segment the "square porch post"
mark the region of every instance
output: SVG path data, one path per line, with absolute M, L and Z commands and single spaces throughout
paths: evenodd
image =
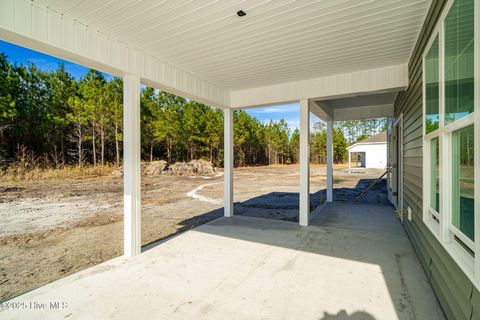
M 330 120 L 326 122 L 327 124 L 327 151 L 326 155 L 327 157 L 326 161 L 327 167 L 327 202 L 332 202 L 333 200 L 333 122 L 334 121 Z
M 233 124 L 234 110 L 230 108 L 226 108 L 224 111 L 224 217 L 232 217 L 234 213 L 233 200 L 234 195 L 233 190 L 233 178 L 234 156 L 233 148 L 234 144 L 233 137 Z
M 124 175 L 124 255 L 128 257 L 134 256 L 141 253 L 141 193 L 140 154 L 140 77 L 133 75 L 124 75 L 123 82 L 124 124 L 124 159 L 123 163 Z
M 309 181 L 309 155 L 310 151 L 309 140 L 310 131 L 309 116 L 309 102 L 307 98 L 300 101 L 300 152 L 299 156 L 300 170 L 300 189 L 299 212 L 299 224 L 302 226 L 308 226 L 309 222 L 310 204 Z

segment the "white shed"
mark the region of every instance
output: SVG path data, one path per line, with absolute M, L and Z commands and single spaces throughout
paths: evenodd
M 386 132 L 382 132 L 382 133 L 372 136 L 364 140 L 347 147 L 349 158 L 349 168 L 353 167 L 352 166 L 352 161 L 359 164 L 360 167 L 369 168 L 385 168 L 387 160 L 387 149 Z

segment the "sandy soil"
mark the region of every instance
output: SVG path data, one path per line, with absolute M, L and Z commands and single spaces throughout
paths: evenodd
M 0 187 L 0 300 L 6 299 L 122 254 L 123 238 L 123 178 L 114 176 L 71 180 L 31 182 L 20 188 Z M 223 177 L 220 171 L 216 176 L 200 177 L 181 177 L 164 175 L 153 177 L 142 177 L 142 244 L 152 243 L 219 217 L 223 214 Z M 235 213 L 239 214 L 296 221 L 298 213 L 299 168 L 295 165 L 240 168 L 235 170 Z M 334 174 L 337 200 L 348 200 L 383 172 L 377 170 L 349 172 L 342 166 L 337 166 Z M 311 179 L 312 208 L 324 201 L 325 168 L 321 166 L 311 166 Z M 384 191 L 366 196 L 366 201 L 386 201 Z

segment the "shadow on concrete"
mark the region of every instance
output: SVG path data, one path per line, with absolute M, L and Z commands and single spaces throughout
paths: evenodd
M 359 262 L 369 265 L 378 266 L 379 276 L 388 290 L 389 299 L 399 319 L 444 319 L 432 292 L 428 280 L 398 219 L 395 215 L 393 205 L 355 203 L 338 201 L 324 207 L 318 216 L 312 219 L 310 227 L 304 228 L 295 223 L 275 219 L 271 220 L 250 216 L 236 216 L 232 218 L 221 218 L 199 227 L 194 230 L 219 237 L 219 243 L 222 237 L 293 250 L 327 257 Z M 368 320 L 375 319 L 372 315 L 361 311 L 349 314 L 343 310 L 336 314 L 319 315 L 319 319 L 331 319 Z M 220 209 L 181 222 L 189 230 L 207 216 L 214 219 L 223 213 Z M 363 282 L 364 277 L 373 277 L 364 273 L 360 268 L 355 276 L 359 283 L 339 284 L 340 289 L 350 291 Z M 312 270 L 312 276 L 329 277 L 321 270 Z M 330 290 L 320 286 L 318 290 Z M 337 299 L 345 299 L 342 293 Z M 331 270 L 335 275 L 339 271 Z M 365 283 L 361 286 L 374 285 Z M 339 283 L 344 281 L 340 276 Z M 357 297 L 363 299 L 368 297 Z
M 336 314 L 330 314 L 326 312 L 325 312 L 323 317 L 319 320 L 377 320 L 372 315 L 366 312 L 361 311 L 355 312 L 349 315 L 345 310 L 342 310 Z
M 436 319 L 444 319 L 436 302 L 428 281 L 398 218 L 394 215 L 394 207 L 388 203 L 386 180 L 382 181 L 374 188 L 358 203 L 352 202 L 355 197 L 372 183 L 375 179 L 361 179 L 354 188 L 334 188 L 335 201 L 325 206 L 311 221 L 311 227 L 304 228 L 293 222 L 298 221 L 298 193 L 274 192 L 249 199 L 243 202 L 235 203 L 235 218 L 216 219 L 223 215 L 223 207 L 185 220 L 181 222 L 182 228 L 174 235 L 143 247 L 148 249 L 168 240 L 182 232 L 200 225 L 206 224 L 194 230 L 218 236 L 311 253 L 317 255 L 356 261 L 378 266 L 388 290 L 392 303 L 399 318 Z M 336 314 L 325 313 L 322 319 L 376 320 L 373 316 L 361 310 L 349 315 L 344 309 Z M 321 190 L 311 195 L 312 208 L 320 204 L 326 190 Z M 364 275 L 358 274 L 359 280 Z

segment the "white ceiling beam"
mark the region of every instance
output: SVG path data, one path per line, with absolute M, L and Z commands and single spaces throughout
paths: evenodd
M 334 115 L 333 111 L 331 107 L 328 103 L 327 101 L 317 102 L 313 100 L 309 100 L 309 108 L 312 113 L 319 118 L 324 121 L 329 121 L 334 119 Z
M 28 0 L 1 0 L 0 5 L 0 39 L 95 69 L 120 77 L 127 73 L 139 76 L 143 84 L 176 94 L 199 102 L 218 107 L 230 107 L 230 96 L 228 91 L 175 66 L 170 63 L 95 30 L 91 30 L 87 26 L 80 23 Z
M 379 118 L 390 117 L 394 117 L 394 108 L 393 104 L 388 104 L 384 105 L 364 106 L 359 107 L 345 108 L 334 108 L 334 120 L 339 121 L 358 120 Z
M 250 107 L 266 105 L 286 103 L 303 99 L 325 100 L 331 98 L 336 98 L 373 93 L 392 92 L 404 90 L 408 85 L 408 73 L 407 64 L 397 65 L 355 72 L 299 81 L 289 82 L 275 85 L 239 90 L 231 91 L 231 104 L 233 108 L 244 107 Z

